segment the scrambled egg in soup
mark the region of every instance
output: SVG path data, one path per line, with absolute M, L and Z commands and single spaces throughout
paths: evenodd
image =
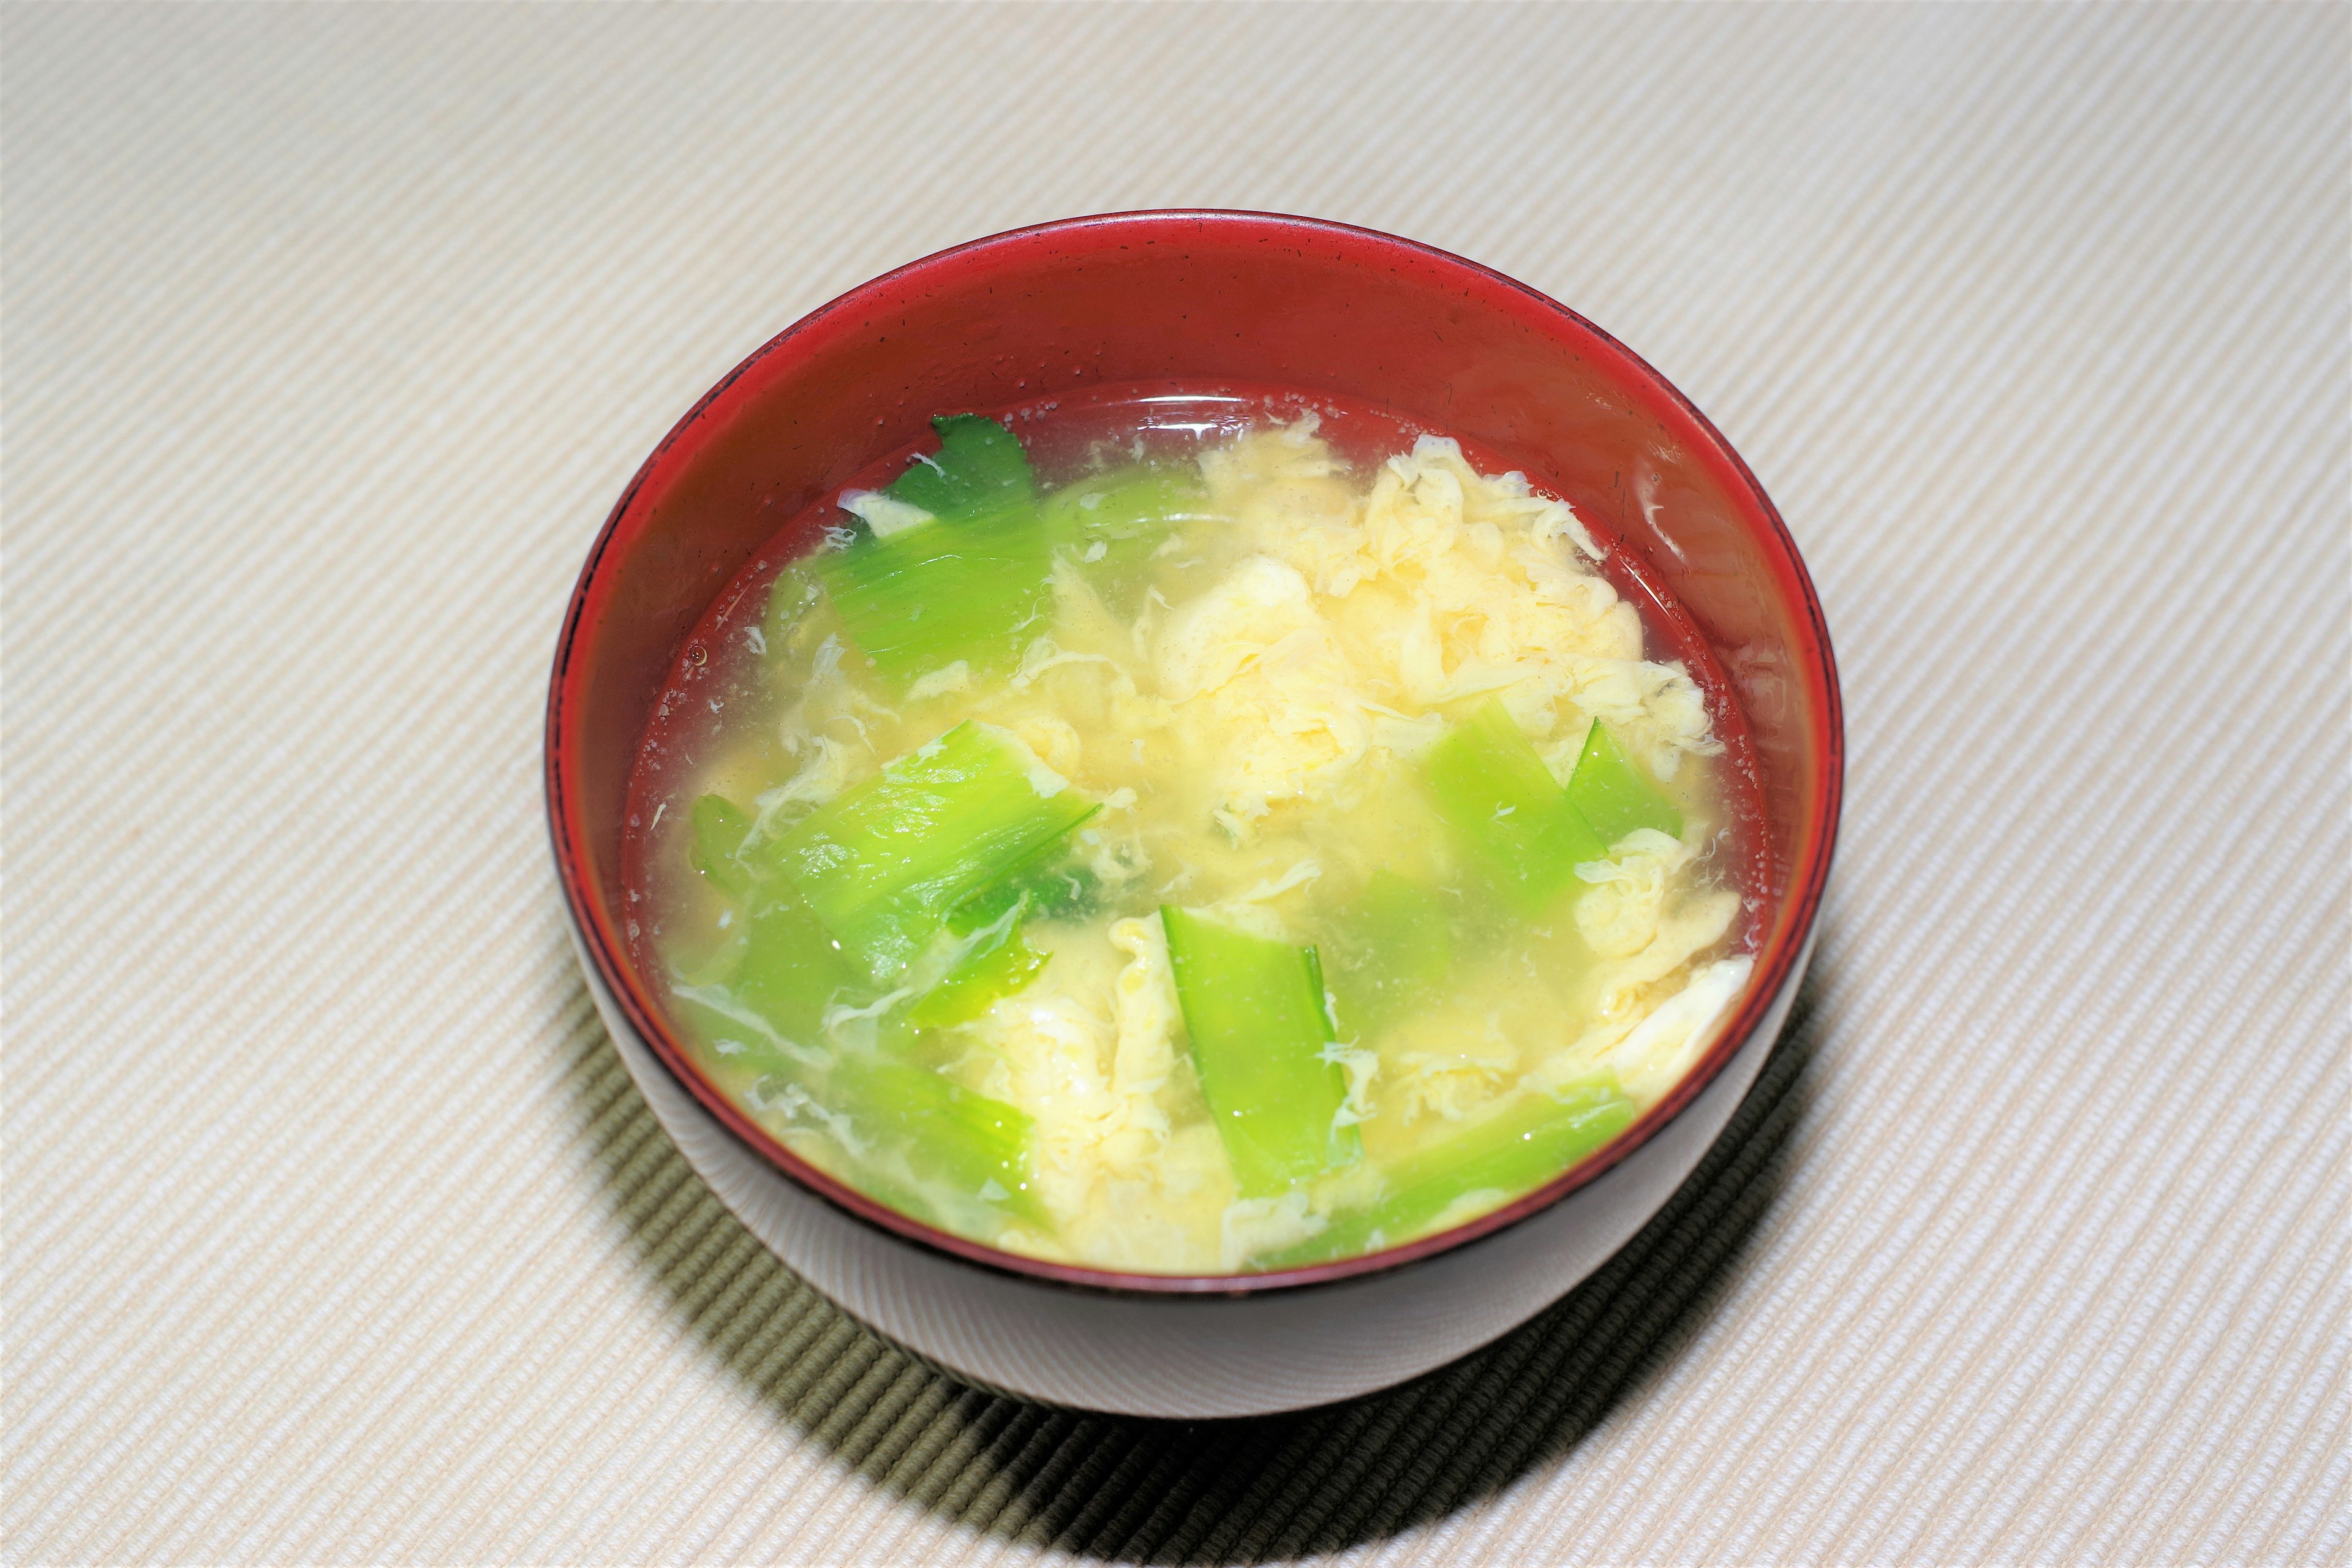
M 735 702 L 684 786 L 656 808 L 650 897 L 676 1015 L 719 1085 L 796 1153 L 905 1213 L 1006 1249 L 1110 1269 L 1206 1275 L 1283 1268 L 1377 1249 L 1472 1218 L 1572 1167 L 1674 1088 L 1746 982 L 1717 741 L 1703 695 L 1681 664 L 1646 658 L 1643 619 L 1596 569 L 1600 552 L 1570 507 L 1429 436 L 1369 468 L 1344 462 L 1310 417 L 1241 429 L 1180 459 L 1096 467 L 1047 489 L 1006 426 L 962 416 L 938 421 L 941 445 L 884 490 L 849 492 L 828 545 L 776 574 L 763 616 L 739 628 L 759 700 Z

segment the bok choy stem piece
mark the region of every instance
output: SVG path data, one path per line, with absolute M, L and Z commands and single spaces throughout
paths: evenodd
M 873 988 L 862 965 L 853 963 L 792 885 L 776 881 L 759 891 L 748 914 L 740 908 L 730 915 L 730 937 L 717 954 L 676 975 L 670 996 L 705 1038 L 723 1044 L 716 1048 L 731 1068 L 753 1075 L 778 1071 L 790 1076 L 803 1069 L 789 1058 L 790 1047 L 814 1047 L 823 1040 L 823 1018 L 828 1007 L 850 994 L 863 999 Z
M 1029 502 L 1036 496 L 1034 473 L 1020 442 L 1004 425 L 970 414 L 935 417 L 931 423 L 942 444 L 936 454 L 919 458 L 884 491 L 893 499 L 943 519 L 961 519 Z
M 795 888 L 782 883 L 749 915 L 746 952 L 730 988 L 742 1004 L 771 1022 L 782 1037 L 808 1044 L 820 1038 L 824 1012 L 847 994 L 863 997 L 870 986 L 863 966 L 854 962 Z
M 992 725 L 970 721 L 887 765 L 879 775 L 808 814 L 774 842 L 780 867 L 835 938 L 878 981 L 901 971 L 962 900 L 1091 816 L 1097 805 L 1067 786 L 1012 734 Z
M 1339 1215 L 1318 1235 L 1280 1254 L 1256 1260 L 1260 1268 L 1288 1268 L 1411 1240 L 1458 1202 L 1476 1194 L 1493 1194 L 1496 1206 L 1559 1175 L 1606 1143 L 1633 1120 L 1634 1104 L 1612 1079 L 1596 1079 L 1571 1085 L 1557 1096 L 1528 1089 L 1518 1101 L 1388 1166 L 1382 1197 L 1366 1208 Z
M 1090 477 L 1048 493 L 1038 508 L 1043 529 L 1054 548 L 1066 552 L 1114 610 L 1126 615 L 1139 607 L 1150 560 L 1175 526 L 1190 517 L 1203 515 L 1204 490 L 1196 474 L 1168 466 L 1140 465 Z
M 1649 828 L 1679 838 L 1683 826 L 1681 814 L 1603 722 L 1592 721 L 1568 786 L 1570 798 L 1600 837 L 1613 846 L 1635 830 Z
M 750 889 L 751 870 L 738 857 L 753 823 L 749 815 L 721 795 L 707 795 L 697 799 L 691 808 L 689 858 L 691 864 L 713 887 L 731 899 L 741 900 Z
M 919 1028 L 943 1028 L 976 1019 L 996 1001 L 1022 990 L 1045 965 L 1047 959 L 1024 942 L 1020 931 L 1026 906 L 1017 906 L 971 936 L 971 945 L 940 981 L 908 1007 L 908 1021 Z
M 966 1089 L 937 1072 L 895 1061 L 855 1058 L 839 1065 L 831 1075 L 832 1098 L 859 1135 L 897 1152 L 915 1174 L 1028 1219 L 1043 1218 L 1035 1195 L 1031 1117 L 1015 1107 Z
M 975 668 L 1005 669 L 1016 659 L 1029 626 L 1038 618 L 1047 592 L 1050 553 L 1033 510 L 1018 506 L 961 520 L 926 522 L 887 538 L 869 538 L 813 559 L 845 631 L 883 675 L 905 682 L 962 659 Z
M 1198 1078 L 1243 1197 L 1271 1195 L 1357 1157 L 1361 1144 L 1353 1127 L 1336 1124 L 1346 1093 L 1344 1072 L 1327 1054 L 1334 1036 L 1313 948 L 1300 949 L 1233 928 L 1202 912 L 1164 906 L 1161 911 L 1175 981 Z
M 933 420 L 942 443 L 938 454 L 920 457 L 883 493 L 912 509 L 911 524 L 814 558 L 812 564 L 848 636 L 885 676 L 904 681 L 963 660 L 976 668 L 1003 668 L 1013 661 L 1046 594 L 1052 548 L 1039 522 L 1034 474 L 1018 440 L 1003 425 L 968 414 Z
M 1430 750 L 1425 764 L 1427 781 L 1438 808 L 1498 890 L 1525 915 L 1537 913 L 1573 879 L 1576 864 L 1603 858 L 1608 847 L 1587 823 L 1500 700 L 1491 698 Z

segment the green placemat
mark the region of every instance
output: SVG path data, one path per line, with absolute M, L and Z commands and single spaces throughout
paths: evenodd
M 1779 1042 L 1717 1145 L 1654 1220 L 1575 1292 L 1488 1348 L 1399 1387 L 1351 1402 L 1286 1416 L 1224 1422 L 1149 1421 L 1051 1409 L 971 1389 L 873 1334 L 801 1282 L 734 1219 L 658 1127 L 609 1042 L 597 1036 L 573 1077 L 614 1202 L 685 1323 L 771 1412 L 861 1476 L 953 1523 L 1023 1543 L 1110 1560 L 1158 1563 L 1251 1563 L 1344 1550 L 1440 1517 L 1571 1447 L 1705 1317 L 1712 1290 L 1773 1198 L 1815 1050 L 1809 981 Z

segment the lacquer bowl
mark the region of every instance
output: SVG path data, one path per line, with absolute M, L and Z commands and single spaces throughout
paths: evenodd
M 727 374 L 665 437 L 632 479 L 591 550 L 562 626 L 546 718 L 546 791 L 555 858 L 589 985 L 624 1059 L 665 1128 L 740 1220 L 813 1287 L 889 1339 L 973 1384 L 1060 1405 L 1166 1418 L 1234 1417 L 1323 1405 L 1391 1384 L 1459 1357 L 1523 1321 L 1585 1279 L 1659 1210 L 1717 1137 L 1770 1049 L 1807 963 L 1840 813 L 1843 736 L 1835 666 L 1813 588 L 1787 531 L 1751 472 L 1705 417 L 1649 365 L 1580 316 L 1521 284 L 1453 255 L 1380 233 L 1304 218 L 1229 212 L 1149 212 L 1067 220 L 999 235 L 923 258 L 853 290 L 782 331 Z M 631 769 L 656 696 L 698 616 L 763 543 L 879 457 L 916 441 L 932 414 L 1010 407 L 1055 393 L 1168 382 L 1273 385 L 1370 405 L 1496 456 L 1571 504 L 1601 541 L 1679 604 L 1712 657 L 1711 700 L 1752 737 L 1751 980 L 1687 1079 L 1601 1152 L 1564 1176 L 1476 1220 L 1393 1249 L 1286 1273 L 1190 1278 L 1105 1273 L 1001 1252 L 900 1215 L 793 1157 L 699 1074 L 631 943 L 622 849 Z

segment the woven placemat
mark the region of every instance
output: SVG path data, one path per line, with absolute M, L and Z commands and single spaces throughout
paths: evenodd
M 0 798 L 1 1557 L 22 1563 L 1242 1561 L 1326 1555 L 1363 1563 L 2334 1563 L 2347 1555 L 2352 827 L 2351 14 L 2343 6 L 326 8 L 0 6 Z M 562 929 L 539 812 L 539 715 L 558 618 L 596 525 L 660 433 L 738 358 L 812 307 L 893 264 L 1019 222 L 1157 204 L 1299 210 L 1402 232 L 1495 265 L 1589 313 L 1693 395 L 1758 469 L 1812 563 L 1844 666 L 1853 750 L 1846 829 L 1803 1011 L 1724 1149 L 1639 1241 L 1559 1308 L 1470 1362 L 1350 1407 L 1239 1426 L 1136 1425 L 1036 1411 L 956 1389 L 831 1313 L 748 1240 L 651 1122 L 595 1022 Z
M 613 1053 L 601 1042 L 584 1051 L 574 1079 L 619 1207 L 683 1319 L 762 1404 L 860 1477 L 961 1527 L 1021 1543 L 1122 1562 L 1254 1563 L 1340 1551 L 1439 1520 L 1574 1449 L 1629 1386 L 1688 1332 L 1780 1187 L 1788 1131 L 1801 1115 L 1812 1052 L 1811 993 L 1801 993 L 1787 1029 L 1721 1141 L 1660 1215 L 1594 1277 L 1555 1307 L 1483 1352 L 1384 1394 L 1293 1416 L 1228 1422 L 1144 1421 L 1051 1409 L 971 1390 L 879 1339 L 801 1283 L 726 1211 L 665 1137 Z

